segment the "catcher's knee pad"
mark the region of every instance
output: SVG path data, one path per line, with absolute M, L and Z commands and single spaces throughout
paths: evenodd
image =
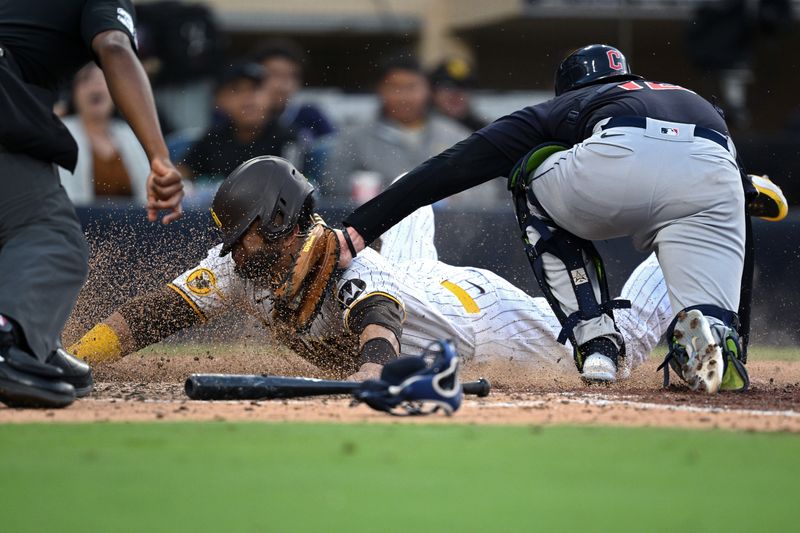
M 567 145 L 555 142 L 549 142 L 538 145 L 531 150 L 515 164 L 508 178 L 507 188 L 513 193 L 520 188 L 526 188 L 529 184 L 529 177 L 533 172 L 537 168 L 548 158 L 555 153 L 569 149 Z
M 735 312 L 713 305 L 708 304 L 690 306 L 677 313 L 667 330 L 666 335 L 669 351 L 663 362 L 658 368 L 664 372 L 664 387 L 669 386 L 669 373 L 670 367 L 680 377 L 684 379 L 684 371 L 689 355 L 685 347 L 680 343 L 676 333 L 676 324 L 686 313 L 692 310 L 698 310 L 703 316 L 715 319 L 709 321 L 710 330 L 714 340 L 722 352 L 723 366 L 723 376 L 719 390 L 744 391 L 749 387 L 749 377 L 745 367 L 746 359 L 739 333 L 740 325 L 739 317 Z
M 580 322 L 606 315 L 613 319 L 613 309 L 631 307 L 630 301 L 611 299 L 602 259 L 592 242 L 581 238 L 557 226 L 548 216 L 530 187 L 531 177 L 539 166 L 553 154 L 566 149 L 566 146 L 549 142 L 533 149 L 515 165 L 509 178 L 509 188 L 512 192 L 516 214 L 527 256 L 539 285 L 555 314 L 562 326 L 558 341 L 563 344 L 569 339 L 573 346 L 573 354 L 577 367 L 581 372 L 586 354 L 575 338 L 573 330 Z M 579 310 L 569 315 L 563 312 L 546 279 L 542 257 L 545 252 L 557 258 L 566 266 Z M 599 303 L 591 279 L 586 269 L 587 257 L 598 281 L 601 297 Z M 624 344 L 621 348 L 619 355 L 624 357 Z

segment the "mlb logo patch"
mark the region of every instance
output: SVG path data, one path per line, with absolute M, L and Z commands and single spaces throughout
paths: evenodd
M 670 127 L 662 127 L 661 126 L 660 131 L 662 135 L 672 136 L 676 137 L 679 136 L 679 130 L 678 128 Z

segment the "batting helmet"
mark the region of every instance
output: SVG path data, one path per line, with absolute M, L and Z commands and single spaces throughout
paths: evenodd
M 215 195 L 211 211 L 212 218 L 223 234 L 223 245 L 220 256 L 227 255 L 252 223 L 259 217 L 261 234 L 268 239 L 279 238 L 290 233 L 305 211 L 310 216 L 313 211 L 313 187 L 304 176 L 287 160 L 274 156 L 260 156 L 247 161 L 235 169 L 222 184 Z
M 632 73 L 625 57 L 618 49 L 611 46 L 600 44 L 593 44 L 574 51 L 562 61 L 557 70 L 555 78 L 555 92 L 556 96 L 578 88 L 597 83 L 629 79 L 642 79 L 642 77 Z

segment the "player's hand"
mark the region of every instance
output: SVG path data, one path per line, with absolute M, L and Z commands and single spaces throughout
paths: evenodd
M 356 252 L 360 252 L 365 248 L 365 244 L 364 240 L 357 230 L 351 227 L 348 227 L 343 230 L 336 229 L 335 232 L 339 241 L 340 255 L 338 266 L 343 269 L 349 267 L 353 260 L 353 256 L 344 235 L 344 231 L 347 231 L 356 250 Z
M 360 367 L 359 371 L 346 378 L 346 381 L 356 382 L 360 382 L 373 379 L 379 380 L 383 366 L 376 363 L 365 363 Z
M 162 218 L 162 223 L 167 224 L 181 217 L 182 213 L 181 201 L 184 195 L 182 179 L 180 174 L 173 164 L 166 158 L 154 158 L 151 163 L 151 171 L 147 179 L 147 212 L 148 220 L 152 222 L 157 220 L 159 211 L 166 210 L 171 212 Z

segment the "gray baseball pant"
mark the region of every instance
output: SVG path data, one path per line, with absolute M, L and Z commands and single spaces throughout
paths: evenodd
M 30 350 L 40 361 L 44 361 L 55 348 L 64 325 L 73 308 L 88 271 L 88 247 L 73 206 L 61 185 L 55 166 L 23 154 L 7 152 L 0 147 L 0 314 L 13 319 L 20 327 Z
M 734 311 L 738 309 L 744 257 L 745 229 L 744 194 L 732 143 L 727 150 L 712 140 L 693 136 L 693 126 L 647 119 L 648 128 L 620 127 L 603 130 L 598 126 L 592 136 L 568 150 L 554 154 L 535 170 L 531 189 L 547 214 L 556 225 L 584 239 L 598 240 L 629 236 L 639 251 L 655 251 L 667 285 L 672 309 L 676 312 L 691 305 L 710 304 Z M 546 253 L 543 260 L 546 279 L 563 311 L 567 316 L 579 308 L 564 263 Z M 608 336 L 621 343 L 610 317 L 602 316 L 578 324 L 573 332 L 579 345 L 599 336 Z M 539 234 L 528 227 L 529 242 L 537 242 Z M 591 281 L 599 298 L 597 281 L 587 261 Z

